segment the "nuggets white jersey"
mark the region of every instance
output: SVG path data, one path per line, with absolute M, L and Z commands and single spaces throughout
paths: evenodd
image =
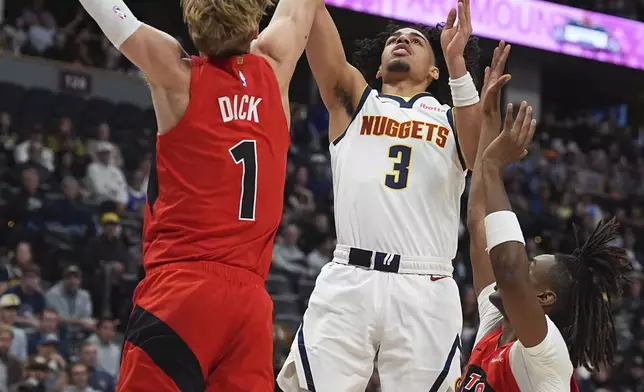
M 451 107 L 440 104 L 430 93 L 422 93 L 409 99 L 383 94 L 367 86 L 353 118 L 346 131 L 330 145 L 333 175 L 335 218 L 338 244 L 370 250 L 417 257 L 438 257 L 451 260 L 456 256 L 460 215 L 460 200 L 465 184 L 466 173 L 454 126 Z

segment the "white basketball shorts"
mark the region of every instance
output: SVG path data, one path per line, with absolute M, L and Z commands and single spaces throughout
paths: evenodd
M 373 370 L 373 363 L 376 356 L 382 390 L 386 392 L 443 392 L 456 390 L 454 385 L 460 374 L 460 335 L 462 327 L 462 313 L 458 288 L 452 277 L 389 273 L 331 262 L 324 267 L 317 280 L 301 325 L 292 344 L 290 353 L 278 376 L 278 384 L 284 392 L 314 391 L 319 392 L 364 392 Z

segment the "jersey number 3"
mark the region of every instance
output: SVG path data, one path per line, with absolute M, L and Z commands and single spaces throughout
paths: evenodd
M 412 148 L 405 145 L 392 145 L 389 150 L 389 158 L 394 161 L 392 173 L 386 174 L 385 179 L 385 186 L 391 189 L 400 190 L 407 187 Z
M 239 207 L 239 220 L 251 221 L 255 220 L 257 189 L 257 149 L 255 140 L 242 140 L 228 150 L 236 164 L 242 164 L 243 172 L 241 182 L 241 193 Z

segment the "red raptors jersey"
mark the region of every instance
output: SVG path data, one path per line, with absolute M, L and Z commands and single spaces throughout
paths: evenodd
M 282 216 L 286 166 L 290 137 L 279 88 L 273 69 L 264 58 L 249 54 L 242 56 L 235 56 L 212 63 L 199 57 L 192 57 L 190 102 L 184 115 L 174 129 L 163 135 L 157 135 L 156 154 L 148 188 L 148 203 L 145 214 L 144 229 L 144 266 L 148 268 L 166 263 L 192 261 L 211 261 L 244 268 L 266 277 L 270 266 L 274 238 Z
M 510 358 L 510 349 L 514 341 L 497 348 L 503 329 L 499 328 L 488 334 L 478 342 L 472 352 L 469 360 L 464 372 L 464 376 L 457 382 L 456 390 L 462 392 L 468 391 L 477 392 L 521 392 L 511 369 Z M 571 392 L 579 392 L 574 377 L 571 380 Z

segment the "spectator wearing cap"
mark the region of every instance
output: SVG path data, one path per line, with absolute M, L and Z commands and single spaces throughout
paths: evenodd
M 101 318 L 98 323 L 96 333 L 88 338 L 87 342 L 95 345 L 97 352 L 97 367 L 111 375 L 116 380 L 118 379 L 121 354 L 121 347 L 114 342 L 115 332 L 115 321 L 111 318 Z
M 115 202 L 123 208 L 128 202 L 127 182 L 123 172 L 112 161 L 112 153 L 113 147 L 111 143 L 107 142 L 99 142 L 96 146 L 96 152 L 98 160 L 89 164 L 86 175 L 86 185 L 90 194 L 90 200 L 96 203 L 101 203 L 107 201 Z
M 55 284 L 46 292 L 45 297 L 47 306 L 55 309 L 58 314 L 60 323 L 66 330 L 67 336 L 77 339 L 79 334 L 83 334 L 94 330 L 96 325 L 95 321 L 92 317 L 92 303 L 90 295 L 88 291 L 81 288 L 82 277 L 80 269 L 74 265 L 70 265 L 64 270 L 63 279 Z
M 95 344 L 87 342 L 82 345 L 79 358 L 79 362 L 85 365 L 88 369 L 89 381 L 89 386 L 100 392 L 114 392 L 115 388 L 115 379 L 108 373 L 98 367 L 97 354 L 97 348 Z
M 22 362 L 26 361 L 28 349 L 26 332 L 15 326 L 18 310 L 21 304 L 20 298 L 14 294 L 3 294 L 0 298 L 0 322 L 1 322 L 12 327 L 13 337 L 9 353 Z
M 5 324 L 0 324 L 0 390 L 5 391 L 22 380 L 22 371 L 23 365 L 20 360 L 14 357 L 10 352 L 14 335 L 12 327 Z
M 62 385 L 65 381 L 65 372 L 67 365 L 66 361 L 58 350 L 58 345 L 61 343 L 58 337 L 54 332 L 41 337 L 37 346 L 37 355 L 42 356 L 48 360 L 49 373 L 48 378 L 53 385 Z
M 132 264 L 132 258 L 120 230 L 120 216 L 113 212 L 105 212 L 101 218 L 102 232 L 87 243 L 83 267 L 84 276 L 91 280 L 90 291 L 97 314 L 103 314 L 107 312 L 114 314 L 117 309 L 112 309 L 111 303 L 113 299 L 112 294 L 114 286 L 119 284 L 126 267 Z
M 45 300 L 41 284 L 41 272 L 39 267 L 34 264 L 29 264 L 23 270 L 23 276 L 19 285 L 12 286 L 5 292 L 14 294 L 20 298 L 21 303 L 16 321 L 18 325 L 34 328 L 38 328 L 40 315 L 45 307 Z
M 63 392 L 99 392 L 93 388 L 89 385 L 89 370 L 86 365 L 80 363 L 76 363 L 71 366 L 70 371 L 70 385 L 66 386 L 63 390 Z
M 59 330 L 59 318 L 55 308 L 45 308 L 41 314 L 38 330 L 28 334 L 28 351 L 30 355 L 36 354 L 38 345 L 45 337 L 58 336 Z M 69 354 L 66 341 L 59 341 L 57 344 L 57 350 L 64 358 L 69 359 Z
M 95 138 L 90 139 L 87 144 L 87 150 L 88 154 L 93 162 L 96 162 L 100 161 L 98 155 L 98 146 L 103 142 L 110 142 L 110 134 L 111 132 L 110 127 L 107 123 L 103 122 L 98 125 Z M 112 155 L 112 162 L 115 166 L 119 167 L 123 167 L 123 160 L 121 152 L 119 147 L 115 145 L 112 145 L 111 153 Z

